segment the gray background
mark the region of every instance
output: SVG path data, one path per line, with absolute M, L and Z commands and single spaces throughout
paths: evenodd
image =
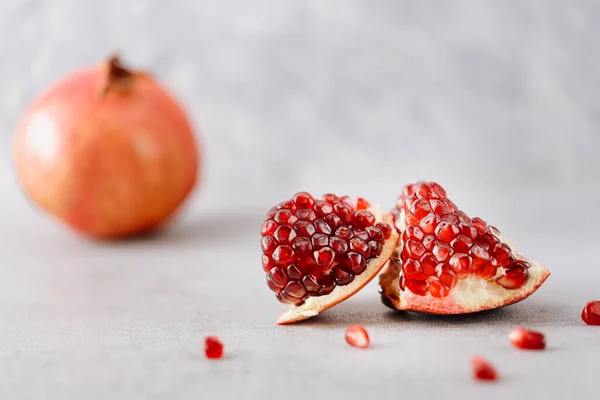
M 0 2 L 0 128 L 0 185 L 3 196 L 0 211 L 0 392 L 3 398 L 69 399 L 256 398 L 356 398 L 394 396 L 412 398 L 507 398 L 596 398 L 597 358 L 600 353 L 599 329 L 583 326 L 578 316 L 585 301 L 599 296 L 597 256 L 600 161 L 599 1 L 232 1 L 8 0 Z M 439 318 L 394 314 L 382 308 L 373 284 L 349 301 L 310 322 L 288 328 L 273 325 L 281 307 L 266 288 L 259 261 L 258 228 L 266 208 L 300 190 L 361 195 L 390 208 L 405 182 L 416 179 L 438 180 L 462 208 L 500 227 L 523 251 L 542 262 L 554 273 L 546 285 L 529 300 L 504 310 L 469 317 Z M 31 206 L 20 192 L 11 167 L 10 144 L 19 113 L 44 87 L 73 68 L 95 63 L 117 48 L 132 65 L 151 70 L 181 98 L 200 133 L 204 157 L 203 182 L 170 229 L 155 238 L 117 243 L 94 243 L 78 238 Z M 531 355 L 511 349 L 505 338 L 509 328 L 520 323 L 546 332 L 550 349 Z M 468 359 L 478 353 L 496 364 L 504 380 L 491 387 L 471 382 Z M 347 347 L 342 334 L 349 323 L 362 323 L 371 331 L 374 347 L 366 353 Z M 202 357 L 202 338 L 213 332 L 226 342 L 227 359 L 210 363 Z

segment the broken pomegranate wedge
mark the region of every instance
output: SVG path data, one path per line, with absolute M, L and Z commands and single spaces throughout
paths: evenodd
M 279 301 L 290 305 L 290 309 L 278 319 L 277 324 L 287 324 L 310 318 L 350 297 L 375 277 L 389 260 L 397 245 L 399 234 L 393 226 L 393 216 L 389 213 L 381 213 L 378 207 L 371 207 L 367 201 L 361 198 L 353 200 L 346 196 L 339 197 L 329 193 L 317 200 L 307 192 L 300 192 L 268 211 L 261 229 L 262 264 L 266 275 L 268 285 Z
M 446 191 L 435 182 L 418 182 L 405 187 L 394 211 L 396 228 L 401 232 L 401 239 L 395 255 L 380 276 L 383 303 L 393 308 L 437 314 L 462 314 L 497 308 L 518 302 L 529 296 L 546 280 L 550 273 L 537 262 L 526 259 L 502 236 L 498 230 L 479 218 L 470 218 L 446 197 Z

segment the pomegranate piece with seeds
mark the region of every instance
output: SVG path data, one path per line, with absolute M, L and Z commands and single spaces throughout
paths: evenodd
M 582 312 L 581 317 L 582 319 L 587 325 L 600 326 L 600 301 L 589 301 L 586 305 Z
M 473 357 L 471 361 L 473 371 L 473 375 L 476 380 L 493 381 L 498 380 L 498 375 L 494 367 L 489 363 L 485 360 L 479 357 Z
M 268 211 L 261 229 L 262 263 L 268 285 L 279 301 L 290 305 L 290 309 L 279 318 L 278 324 L 286 324 L 302 320 L 318 314 L 351 296 L 375 277 L 392 256 L 400 236 L 394 227 L 392 213 L 382 213 L 363 199 L 354 200 L 346 196 L 339 197 L 329 193 L 317 200 L 307 192 L 298 192 L 292 199 L 282 202 Z
M 368 334 L 364 327 L 357 325 L 352 325 L 346 330 L 345 334 L 345 338 L 348 344 L 352 346 L 364 349 L 368 348 L 370 345 L 370 339 Z
M 479 218 L 470 218 L 447 197 L 446 192 L 439 184 L 432 182 L 418 182 L 405 187 L 393 211 L 396 227 L 402 235 L 396 253 L 380 277 L 384 304 L 400 309 L 440 314 L 462 314 L 496 308 L 515 303 L 529 296 L 546 280 L 550 273 L 539 264 L 524 257 L 510 244 L 503 237 L 498 230 Z
M 512 330 L 509 334 L 509 341 L 516 347 L 521 349 L 530 350 L 540 350 L 545 349 L 546 345 L 545 340 L 545 336 L 541 333 L 534 331 L 529 330 L 521 327 L 517 327 Z
M 220 359 L 223 355 L 223 345 L 219 338 L 215 336 L 208 336 L 205 340 L 205 347 L 204 345 L 206 357 L 210 359 Z

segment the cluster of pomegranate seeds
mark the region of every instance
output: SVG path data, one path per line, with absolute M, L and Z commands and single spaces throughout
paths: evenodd
M 584 322 L 588 325 L 600 326 L 600 301 L 589 301 L 586 305 L 582 312 L 581 317 Z
M 370 339 L 368 334 L 364 327 L 357 325 L 352 325 L 346 330 L 345 334 L 345 338 L 348 344 L 352 346 L 364 349 L 368 348 L 370 345 Z
M 267 214 L 261 230 L 262 262 L 263 268 L 267 275 L 267 283 L 280 302 L 301 306 L 308 297 L 326 295 L 332 292 L 336 286 L 344 286 L 352 282 L 356 276 L 364 272 L 370 259 L 376 258 L 381 253 L 385 240 L 390 237 L 392 227 L 385 223 L 377 223 L 374 215 L 368 210 L 369 204 L 366 200 L 360 199 L 355 203 L 347 196 L 339 197 L 328 193 L 318 200 L 306 192 L 299 192 L 292 199 L 283 202 L 270 210 Z
M 220 359 L 223 355 L 223 345 L 219 338 L 215 336 L 208 336 L 205 340 L 205 346 L 204 346 L 206 357 L 210 359 Z
M 402 237 L 404 245 L 400 256 L 402 263 L 401 289 L 409 288 L 411 292 L 420 295 L 430 294 L 438 298 L 446 297 L 458 280 L 473 275 L 486 280 L 494 278 L 499 267 L 505 268 L 505 274 L 495 279 L 497 283 L 507 289 L 515 289 L 520 287 L 526 282 L 530 265 L 526 262 L 515 258 L 509 246 L 498 240 L 499 232 L 480 218 L 470 218 L 456 207 L 454 203 L 447 198 L 445 190 L 438 184 L 433 182 L 417 182 L 406 187 L 399 198 L 394 212 L 397 220 L 404 211 L 405 230 Z
M 493 366 L 485 360 L 479 357 L 473 357 L 471 361 L 474 377 L 477 380 L 492 381 L 496 381 L 498 378 L 497 372 Z
M 545 336 L 541 333 L 533 331 L 520 327 L 515 327 L 509 334 L 509 341 L 516 347 L 520 349 L 533 350 L 540 350 L 545 349 L 546 345 L 545 340 Z

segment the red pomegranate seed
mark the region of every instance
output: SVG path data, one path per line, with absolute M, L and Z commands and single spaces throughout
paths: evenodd
M 370 339 L 368 334 L 364 327 L 357 325 L 353 325 L 348 327 L 345 333 L 345 338 L 348 344 L 352 346 L 364 349 L 368 348 L 370 345 Z
M 357 197 L 356 209 L 359 210 L 365 210 L 369 208 L 370 207 L 370 203 L 365 199 L 360 197 L 358 199 Z
M 321 199 L 316 199 L 307 192 L 299 192 L 289 200 L 284 201 L 268 211 L 261 229 L 262 266 L 267 275 L 267 284 L 279 300 L 285 303 L 300 305 L 309 297 L 325 295 L 332 292 L 336 286 L 348 285 L 356 276 L 364 272 L 370 260 L 380 255 L 386 240 L 390 237 L 393 227 L 389 224 L 376 221 L 375 216 L 366 209 L 369 205 L 364 199 L 353 202 L 349 197 L 327 194 Z
M 509 339 L 512 344 L 516 347 L 522 349 L 540 350 L 546 348 L 545 338 L 543 334 L 538 332 L 525 329 L 526 328 L 518 327 L 512 330 L 509 335 Z
M 508 289 L 515 289 L 523 285 L 523 283 L 527 280 L 528 276 L 527 270 L 525 266 L 520 264 L 516 264 L 516 265 L 512 267 L 505 270 L 505 275 L 501 276 L 495 280 L 500 285 Z
M 586 305 L 582 312 L 581 317 L 584 322 L 588 325 L 600 326 L 600 301 L 589 301 Z
M 473 373 L 475 379 L 477 380 L 490 381 L 494 381 L 498 380 L 498 375 L 494 367 L 490 363 L 483 359 L 479 357 L 473 357 L 471 361 L 472 365 Z
M 204 346 L 206 357 L 210 359 L 220 359 L 223 355 L 223 347 L 224 347 L 222 343 L 217 336 L 208 336 L 205 340 L 205 346 Z
M 298 209 L 311 209 L 314 205 L 315 201 L 313 197 L 313 196 L 308 193 L 304 192 L 299 192 L 293 197 L 293 201 L 295 205 Z

